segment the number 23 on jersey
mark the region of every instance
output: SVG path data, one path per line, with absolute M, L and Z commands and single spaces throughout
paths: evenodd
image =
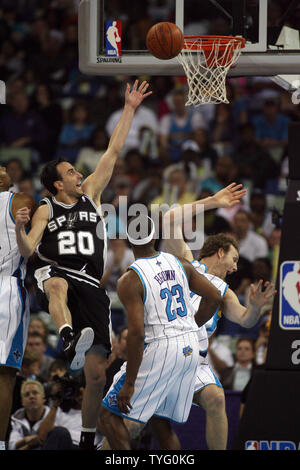
M 175 320 L 177 316 L 184 317 L 187 315 L 187 310 L 185 302 L 183 296 L 183 290 L 181 285 L 177 284 L 173 285 L 171 289 L 165 288 L 160 291 L 160 296 L 162 300 L 167 299 L 166 308 L 166 314 L 169 322 Z M 172 301 L 174 297 L 178 305 L 176 309 L 171 310 Z

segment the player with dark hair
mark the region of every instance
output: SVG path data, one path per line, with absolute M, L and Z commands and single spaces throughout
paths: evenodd
M 23 194 L 15 194 L 9 191 L 11 180 L 4 167 L 0 167 L 0 222 L 1 226 L 0 241 L 0 363 L 0 451 L 6 448 L 5 442 L 13 400 L 13 394 L 17 371 L 21 369 L 23 356 L 26 344 L 29 321 L 29 303 L 27 294 L 24 284 L 26 273 L 26 260 L 21 256 L 17 244 L 15 230 L 15 223 L 16 213 L 19 208 L 26 206 L 28 212 L 31 216 L 36 208 L 36 203 L 30 196 Z
M 132 247 L 136 260 L 120 278 L 117 287 L 118 295 L 125 308 L 128 322 L 127 351 L 127 360 L 116 375 L 110 388 L 102 403 L 100 418 L 107 438 L 112 449 L 130 450 L 130 434 L 122 418 L 127 418 L 143 424 L 152 418 L 158 422 L 164 433 L 165 449 L 177 450 L 179 444 L 170 424 L 170 420 L 183 423 L 187 420 L 192 402 L 199 351 L 197 335 L 197 325 L 194 319 L 195 312 L 191 304 L 190 289 L 204 297 L 195 316 L 200 324 L 204 324 L 221 301 L 221 296 L 216 288 L 193 268 L 190 263 L 168 253 L 158 252 L 154 249 L 155 231 L 153 219 L 141 215 L 128 225 L 128 240 Z
M 84 366 L 86 382 L 82 407 L 82 416 L 83 428 L 81 446 L 89 449 L 93 447 L 97 419 L 102 393 L 105 383 L 105 370 L 107 358 L 111 351 L 110 332 L 110 302 L 105 290 L 100 286 L 107 250 L 105 225 L 100 206 L 100 198 L 111 177 L 115 163 L 128 135 L 136 109 L 151 92 L 147 92 L 148 84 L 145 80 L 138 86 L 137 79 L 132 88 L 127 84 L 124 109 L 110 139 L 107 150 L 101 157 L 95 171 L 82 182 L 82 175 L 69 162 L 62 158 L 49 162 L 43 170 L 41 180 L 53 196 L 44 198 L 33 219 L 31 231 L 26 235 L 24 225 L 28 219 L 28 210 L 25 208 L 18 211 L 16 219 L 16 229 L 18 245 L 23 256 L 27 259 L 36 249 L 41 265 L 35 272 L 38 288 L 44 303 L 44 308 L 48 309 L 63 341 L 63 347 L 72 370 L 79 370 Z

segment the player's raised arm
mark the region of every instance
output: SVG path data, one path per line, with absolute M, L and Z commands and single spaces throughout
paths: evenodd
M 183 224 L 189 218 L 191 223 L 193 217 L 205 211 L 218 208 L 231 207 L 240 202 L 240 200 L 246 193 L 246 189 L 243 189 L 241 184 L 232 183 L 212 196 L 187 204 L 173 208 L 166 212 L 163 218 L 163 226 L 164 234 L 169 235 L 165 237 L 166 247 L 166 251 L 175 255 L 187 259 L 189 262 L 193 260 L 192 252 L 184 240 L 183 231 Z
M 132 122 L 136 108 L 140 105 L 145 98 L 149 96 L 152 92 L 147 92 L 149 84 L 144 80 L 138 87 L 138 80 L 136 80 L 131 91 L 129 83 L 127 86 L 125 96 L 125 103 L 123 111 L 119 121 L 114 130 L 110 139 L 108 147 L 106 151 L 101 158 L 94 172 L 86 178 L 82 185 L 82 189 L 96 201 L 100 202 L 100 195 L 107 185 L 112 175 L 115 163 L 128 135 Z
M 134 385 L 142 359 L 144 346 L 144 306 L 143 302 L 144 294 L 142 286 L 136 274 L 133 270 L 128 270 L 119 280 L 117 286 L 117 292 L 120 300 L 123 304 L 126 312 L 128 328 L 127 345 L 127 356 L 126 377 L 125 382 L 117 397 L 117 401 L 120 411 L 127 414 L 131 409 L 130 399 L 134 391 Z
M 19 250 L 21 254 L 24 258 L 29 258 L 34 252 L 36 247 L 41 240 L 46 226 L 48 222 L 49 214 L 49 209 L 47 204 L 38 207 L 33 216 L 31 223 L 31 229 L 27 235 L 25 228 L 30 220 L 31 210 L 27 207 L 22 207 L 16 211 L 15 220 L 15 224 L 16 237 Z

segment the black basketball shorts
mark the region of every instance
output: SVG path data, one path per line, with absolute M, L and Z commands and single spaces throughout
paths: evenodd
M 38 300 L 41 306 L 45 311 L 49 311 L 49 302 L 44 290 L 44 282 L 50 278 L 57 277 L 65 279 L 68 284 L 68 291 L 67 304 L 72 316 L 72 324 L 74 332 L 77 333 L 85 327 L 91 327 L 94 331 L 95 335 L 93 345 L 100 345 L 104 347 L 108 356 L 111 352 L 111 328 L 110 301 L 105 289 L 101 288 L 99 281 L 87 275 L 63 268 L 48 265 L 36 270 L 34 274 L 37 281 L 38 291 Z

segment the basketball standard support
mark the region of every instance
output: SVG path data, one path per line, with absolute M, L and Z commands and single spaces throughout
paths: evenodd
M 300 162 L 299 158 L 300 130 L 300 123 L 290 123 L 289 128 L 289 182 L 284 206 L 281 242 L 276 285 L 277 293 L 274 299 L 267 358 L 265 368 L 255 370 L 243 415 L 240 422 L 233 449 L 238 450 L 252 449 L 257 450 L 300 450 L 300 407 L 299 403 L 300 393 Z

